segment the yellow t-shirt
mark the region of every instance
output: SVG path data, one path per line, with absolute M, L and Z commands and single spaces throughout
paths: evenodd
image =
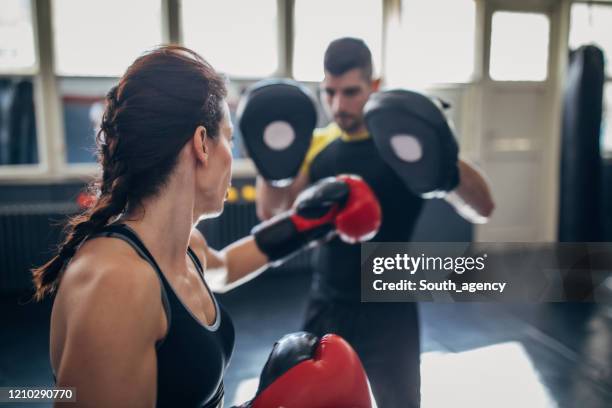
M 315 157 L 327 147 L 332 142 L 339 138 L 347 142 L 363 140 L 370 137 L 369 133 L 366 131 L 350 135 L 343 131 L 335 122 L 332 122 L 324 128 L 319 128 L 315 129 L 311 143 L 301 167 L 300 172 L 308 173 L 311 165 Z

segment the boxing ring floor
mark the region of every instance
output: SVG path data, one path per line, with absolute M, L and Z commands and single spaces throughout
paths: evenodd
M 422 349 L 422 408 L 452 407 L 579 407 L 600 408 L 612 406 L 612 309 L 590 304 L 485 304 L 481 303 L 439 304 L 420 304 Z M 234 355 L 225 379 L 227 405 L 245 400 L 253 387 L 274 341 L 282 335 L 299 329 L 310 279 L 308 274 L 276 274 L 265 275 L 219 298 L 234 318 L 237 336 Z M 2 295 L 0 302 L 0 386 L 34 386 L 53 385 L 48 359 L 48 336 L 50 304 L 23 303 L 24 296 Z M 35 404 L 23 404 L 29 408 Z

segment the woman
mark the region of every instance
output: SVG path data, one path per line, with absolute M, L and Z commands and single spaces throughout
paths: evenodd
M 182 47 L 164 46 L 137 59 L 107 96 L 106 107 L 97 140 L 102 176 L 92 187 L 98 196 L 92 207 L 69 222 L 65 240 L 54 258 L 33 272 L 38 300 L 51 293 L 56 294 L 51 319 L 50 348 L 52 366 L 58 387 L 75 387 L 77 401 L 89 406 L 119 407 L 156 406 L 218 407 L 223 401 L 223 375 L 233 350 L 234 330 L 230 317 L 215 299 L 203 278 L 206 267 L 225 271 L 224 284 L 236 284 L 254 275 L 270 261 L 286 255 L 329 231 L 336 216 L 343 215 L 354 231 L 353 217 L 363 218 L 364 201 L 377 204 L 364 183 L 353 180 L 327 182 L 325 191 L 335 192 L 332 199 L 325 198 L 331 212 L 321 214 L 321 219 L 300 219 L 300 230 L 278 236 L 279 225 L 288 226 L 299 214 L 288 215 L 260 228 L 258 233 L 233 244 L 220 253 L 209 249 L 203 237 L 194 227 L 199 218 L 220 215 L 231 177 L 232 126 L 226 101 L 226 88 L 222 77 L 196 53 Z M 333 190 L 339 186 L 352 195 L 341 197 Z M 352 207 L 357 189 L 362 198 Z M 323 204 L 314 202 L 319 211 Z
M 225 261 L 214 253 L 208 254 L 204 239 L 193 226 L 200 217 L 220 214 L 231 177 L 231 153 L 232 133 L 223 78 L 198 55 L 184 48 L 169 46 L 160 48 L 137 59 L 109 94 L 98 141 L 103 177 L 95 186 L 99 191 L 98 202 L 84 214 L 71 221 L 67 236 L 57 256 L 34 272 L 38 298 L 57 289 L 51 320 L 50 353 L 58 386 L 76 386 L 78 401 L 91 401 L 100 406 L 144 406 L 165 405 L 194 406 L 200 402 L 215 407 L 223 397 L 222 376 L 233 349 L 234 333 L 231 319 L 215 300 L 201 277 L 207 260 L 213 267 Z M 251 240 L 237 245 L 244 256 L 237 258 L 250 272 L 268 261 Z

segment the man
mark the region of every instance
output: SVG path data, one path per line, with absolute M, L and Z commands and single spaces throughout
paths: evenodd
M 363 108 L 371 94 L 379 89 L 380 79 L 374 79 L 370 51 L 362 40 L 351 38 L 342 38 L 332 42 L 325 51 L 323 90 L 334 120 L 329 126 L 315 131 L 314 137 L 299 175 L 290 186 L 282 188 L 273 187 L 259 176 L 257 180 L 257 211 L 260 218 L 267 219 L 290 206 L 300 191 L 320 179 L 345 173 L 360 175 L 372 188 L 382 205 L 382 226 L 373 240 L 378 242 L 409 241 L 423 205 L 423 199 L 411 192 L 379 155 L 364 123 Z M 355 348 L 365 367 L 378 407 L 418 407 L 420 403 L 420 352 L 418 314 L 415 303 L 360 303 L 360 245 L 349 245 L 336 238 L 320 248 L 317 256 L 304 330 L 319 335 L 334 333 L 341 335 Z M 472 222 L 485 222 L 493 209 L 493 203 L 487 184 L 477 170 L 462 160 L 458 162 L 460 183 L 457 188 L 446 196 L 447 201 L 465 218 Z

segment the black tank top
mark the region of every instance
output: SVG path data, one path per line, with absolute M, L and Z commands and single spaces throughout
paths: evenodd
M 156 344 L 157 366 L 157 407 L 203 407 L 210 408 L 220 406 L 224 396 L 223 377 L 230 360 L 234 344 L 234 328 L 231 318 L 212 293 L 204 280 L 202 265 L 193 251 L 188 247 L 188 254 L 194 263 L 215 305 L 216 319 L 213 325 L 207 325 L 200 322 L 182 302 L 175 293 L 153 257 L 133 230 L 122 224 L 108 225 L 100 232 L 90 237 L 115 237 L 123 240 L 133 247 L 138 254 L 154 268 L 161 283 L 161 296 L 168 323 L 168 329 L 166 337 Z
M 346 140 L 338 135 L 312 158 L 309 174 L 310 182 L 315 182 L 323 178 L 347 173 L 361 176 L 373 190 L 380 203 L 382 211 L 382 223 L 379 231 L 372 241 L 383 242 L 404 242 L 410 240 L 417 220 L 422 210 L 423 199 L 410 191 L 396 174 L 383 160 L 378 153 L 372 138 L 368 136 L 359 140 Z M 320 247 L 316 256 L 316 267 L 314 268 L 312 296 L 316 298 L 343 300 L 351 302 L 360 301 L 361 296 L 360 259 L 360 245 L 345 244 L 340 238 L 335 238 L 328 243 Z M 337 127 L 329 126 L 326 131 L 341 132 Z

